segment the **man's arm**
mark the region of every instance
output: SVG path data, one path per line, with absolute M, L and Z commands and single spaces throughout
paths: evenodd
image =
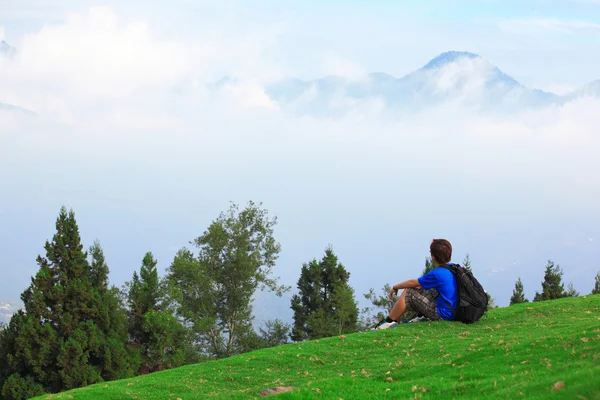
M 393 295 L 397 294 L 398 289 L 415 288 L 421 288 L 421 286 L 418 281 L 417 279 L 411 279 L 398 284 L 394 285 L 391 290 L 389 294 L 389 297 L 391 301 L 393 299 Z

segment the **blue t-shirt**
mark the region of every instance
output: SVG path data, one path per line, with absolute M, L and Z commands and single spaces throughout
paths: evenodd
M 445 320 L 454 320 L 454 313 L 446 301 L 448 301 L 455 309 L 458 301 L 458 296 L 456 284 L 456 281 L 452 272 L 445 268 L 436 268 L 418 279 L 419 284 L 425 289 L 435 288 L 440 293 L 436 303 L 438 314 Z

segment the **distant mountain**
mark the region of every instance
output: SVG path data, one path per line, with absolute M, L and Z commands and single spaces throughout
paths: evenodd
M 10 104 L 0 103 L 0 112 L 6 111 L 7 112 L 11 112 L 22 115 L 27 116 L 36 116 L 36 113 L 30 110 Z
M 24 108 L 13 105 L 0 102 L 0 112 L 12 112 L 17 113 L 23 115 L 32 116 L 37 115 L 33 112 Z M 16 52 L 16 48 L 9 45 L 6 41 L 2 40 L 0 43 L 0 56 L 7 56 L 12 57 Z
M 595 80 L 586 85 L 579 89 L 571 93 L 566 96 L 569 100 L 586 97 L 593 97 L 600 98 L 600 80 Z
M 0 43 L 0 55 L 2 55 L 13 56 L 16 52 L 16 48 L 9 45 L 6 41 L 2 40 Z
M 310 81 L 295 79 L 286 79 L 268 85 L 265 89 L 266 94 L 282 107 L 301 114 L 328 115 L 343 114 L 364 100 L 378 101 L 385 107 L 400 111 L 410 112 L 449 102 L 459 103 L 480 111 L 513 111 L 525 108 L 538 107 L 562 103 L 581 95 L 576 93 L 562 97 L 552 93 L 526 87 L 477 54 L 466 52 L 450 51 L 441 54 L 431 60 L 419 69 L 399 79 L 384 73 L 372 73 L 361 79 L 348 79 L 337 76 L 330 76 Z M 582 90 L 600 97 L 600 80 Z M 234 81 L 227 78 L 220 81 L 226 83 Z

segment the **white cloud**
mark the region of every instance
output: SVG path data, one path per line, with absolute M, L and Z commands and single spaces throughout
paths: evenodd
M 437 86 L 438 90 L 445 92 L 456 88 L 460 88 L 462 98 L 476 96 L 480 95 L 486 82 L 493 71 L 493 66 L 487 61 L 481 58 L 468 58 L 464 57 L 456 61 L 444 66 L 435 77 L 431 77 Z
M 160 40 L 152 36 L 147 25 L 143 22 L 121 23 L 113 12 L 106 8 L 94 7 L 84 14 L 71 14 L 64 25 L 49 26 L 36 33 L 24 37 L 19 45 L 19 55 L 14 64 L 7 66 L 6 73 L 15 81 L 15 85 L 28 83 L 45 87 L 49 85 L 54 88 L 73 91 L 75 95 L 99 98 L 115 99 L 129 94 L 148 85 L 159 86 L 169 86 L 179 81 L 186 73 L 188 68 L 185 48 L 178 43 Z
M 583 21 L 573 20 L 563 20 L 552 18 L 533 18 L 529 19 L 519 19 L 505 20 L 498 22 L 498 26 L 507 32 L 519 34 L 536 34 L 544 31 L 548 31 L 566 34 L 588 33 L 600 35 L 600 24 Z
M 561 83 L 556 83 L 552 84 L 539 85 L 538 89 L 542 90 L 559 95 L 566 95 L 571 93 L 580 88 L 578 85 Z
M 18 43 L 19 53 L 14 61 L 1 64 L 0 83 L 4 89 L 0 101 L 19 105 L 33 110 L 44 116 L 72 125 L 81 117 L 89 118 L 105 112 L 108 103 L 117 102 L 124 109 L 148 102 L 148 98 L 159 97 L 169 98 L 175 88 L 194 92 L 193 96 L 206 100 L 205 85 L 225 75 L 231 74 L 238 77 L 257 80 L 256 84 L 245 84 L 235 87 L 234 97 L 251 105 L 272 107 L 256 88 L 261 82 L 277 75 L 277 70 L 263 61 L 262 50 L 269 41 L 269 35 L 277 35 L 278 28 L 266 28 L 261 32 L 234 37 L 224 31 L 196 31 L 197 37 L 175 40 L 167 39 L 155 32 L 148 21 L 121 19 L 111 8 L 93 7 L 82 13 L 70 13 L 64 23 L 46 26 L 37 32 L 27 35 Z
M 322 69 L 323 71 L 323 75 L 333 75 L 353 80 L 364 79 L 367 74 L 363 67 L 349 60 L 330 54 L 326 54 Z
M 277 104 L 269 98 L 265 92 L 264 87 L 260 82 L 251 80 L 249 81 L 245 81 L 232 83 L 228 83 L 215 92 L 220 102 L 231 107 L 254 108 L 276 110 L 279 108 Z

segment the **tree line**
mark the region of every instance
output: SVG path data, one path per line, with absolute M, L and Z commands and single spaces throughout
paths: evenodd
M 556 264 L 551 260 L 548 260 L 544 275 L 544 279 L 541 283 L 542 287 L 542 293 L 536 292 L 532 301 L 535 302 L 570 297 L 577 297 L 581 295 L 574 287 L 571 281 L 565 290 L 562 278 L 564 273 L 560 265 Z M 530 302 L 525 296 L 523 283 L 519 277 L 515 283 L 515 287 L 511 296 L 509 305 Z M 600 294 L 600 271 L 595 275 L 595 285 L 590 294 Z
M 290 308 L 293 312 L 293 327 L 277 319 L 268 321 L 257 330 L 254 326 L 252 298 L 256 291 L 268 289 L 280 297 L 292 288 L 279 283 L 273 272 L 281 248 L 273 234 L 277 220 L 258 204 L 250 202 L 242 209 L 234 203 L 211 223 L 203 234 L 178 251 L 162 277 L 158 276 L 157 261 L 151 251 L 143 255 L 140 267 L 121 288 L 109 284 L 109 269 L 100 243 L 96 240 L 86 251 L 82 243 L 74 213 L 62 207 L 55 222 L 56 231 L 51 241 L 45 243 L 45 256 L 37 256 L 38 271 L 20 297 L 25 307 L 15 313 L 8 324 L 0 327 L 0 399 L 24 399 L 47 393 L 55 393 L 100 382 L 126 378 L 176 367 L 230 356 L 294 341 L 309 340 L 367 330 L 394 305 L 387 297 L 389 285 L 383 286 L 383 295 L 377 296 L 372 288 L 365 296 L 371 305 L 359 311 L 353 288 L 348 283 L 350 274 L 329 246 L 320 260 L 314 259 L 302 265 L 297 283 L 298 292 L 291 298 Z M 540 294 L 533 301 L 539 301 L 578 294 L 570 289 L 564 290 L 560 281 L 562 274 L 558 266 L 548 265 Z M 519 279 L 510 304 L 524 302 L 523 289 Z M 436 267 L 428 257 L 423 274 Z M 595 293 L 600 293 L 600 272 L 596 277 Z M 468 254 L 462 265 L 471 269 Z

